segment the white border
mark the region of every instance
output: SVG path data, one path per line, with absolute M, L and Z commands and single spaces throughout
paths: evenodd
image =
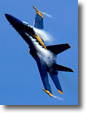
M 7 113 L 7 112 L 11 113 L 15 112 L 13 113 L 24 113 L 31 112 L 29 113 L 36 112 L 34 113 L 38 112 L 37 113 L 43 112 L 47 112 L 52 113 L 52 112 L 57 113 L 57 112 L 64 113 L 62 112 L 67 113 L 79 113 L 83 112 L 84 113 L 86 109 L 86 64 L 85 66 L 86 62 L 86 53 L 85 55 L 86 51 L 86 0 L 78 0 L 78 4 L 82 5 L 81 6 L 82 11 L 82 15 L 81 19 L 82 17 L 81 21 L 82 19 L 81 25 L 82 23 L 82 30 L 81 37 L 79 37 L 83 39 L 80 39 L 82 44 L 79 44 L 83 47 L 80 47 L 82 52 L 79 54 L 82 54 L 80 60 L 81 60 L 81 64 L 79 63 L 81 65 L 80 67 L 82 68 L 80 74 L 81 72 L 80 78 L 82 78 L 81 80 L 83 81 L 79 83 L 82 83 L 80 99 L 82 101 L 78 103 L 81 105 L 71 107 L 69 106 L 66 107 L 66 106 L 57 107 L 57 108 L 53 106 L 53 107 L 51 106 L 50 108 L 49 106 L 45 107 L 40 107 L 42 106 L 36 107 L 38 106 L 34 107 L 36 106 L 32 107 L 28 106 L 29 107 L 23 107 L 23 109 L 21 105 L 21 107 L 14 107 L 10 108 L 5 106 L 1 106 L 0 104 L 0 113 Z

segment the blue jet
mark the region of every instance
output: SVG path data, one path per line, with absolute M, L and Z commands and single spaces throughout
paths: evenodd
M 40 30 L 44 29 L 43 24 L 43 15 L 37 8 L 33 6 L 33 7 L 36 11 L 36 15 L 35 17 L 34 24 L 35 25 L 31 26 L 27 23 L 18 19 L 13 16 L 9 14 L 5 14 L 5 15 L 7 19 L 10 23 L 21 36 L 26 42 L 29 45 L 30 51 L 29 51 L 32 56 L 35 60 L 37 64 L 40 74 L 44 87 L 44 89 L 43 89 L 49 96 L 53 97 L 53 96 L 49 82 L 48 77 L 48 72 L 57 89 L 59 93 L 63 94 L 63 93 L 58 77 L 58 71 L 63 71 L 72 72 L 74 71 L 70 68 L 56 64 L 56 56 L 60 53 L 70 48 L 69 44 L 67 43 L 63 44 L 53 45 L 47 46 L 45 45 L 43 40 L 39 35 L 34 29 L 35 28 L 40 29 Z

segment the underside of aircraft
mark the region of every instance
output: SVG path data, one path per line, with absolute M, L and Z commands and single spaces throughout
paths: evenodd
M 33 5 L 33 7 L 36 11 L 36 13 L 33 26 L 31 26 L 27 23 L 18 19 L 13 16 L 9 14 L 5 14 L 5 15 L 7 19 L 10 23 L 21 36 L 26 42 L 29 46 L 30 50 L 30 53 L 35 60 L 37 64 L 39 71 L 44 87 L 44 89 L 43 89 L 49 96 L 53 97 L 53 96 L 49 82 L 48 78 L 48 74 L 49 74 L 57 89 L 59 93 L 63 94 L 63 91 L 60 84 L 58 76 L 58 71 L 61 71 L 72 72 L 74 71 L 70 68 L 63 66 L 60 65 L 56 63 L 56 56 L 62 52 L 70 48 L 70 45 L 68 43 L 55 45 L 46 46 L 44 43 L 43 38 L 42 40 L 40 36 L 39 36 L 34 29 L 34 27 L 38 29 L 42 30 L 44 29 L 43 22 L 43 18 L 44 18 L 42 13 L 35 7 Z

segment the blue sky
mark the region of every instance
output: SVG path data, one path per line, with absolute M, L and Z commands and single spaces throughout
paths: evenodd
M 54 1 L 46 0 L 31 0 L 27 1 L 23 0 L 10 0 L 12 1 L 4 0 L 0 0 L 0 104 L 7 105 L 77 105 L 78 103 L 78 1 L 76 0 L 52 0 Z M 50 44 L 56 44 L 69 43 L 71 47 L 70 49 L 62 53 L 57 56 L 57 63 L 68 67 L 71 67 L 74 71 L 73 73 L 63 72 L 59 72 L 59 79 L 64 93 L 63 95 L 59 94 L 53 83 L 51 79 L 49 79 L 54 96 L 55 95 L 63 99 L 61 102 L 61 100 L 49 97 L 43 90 L 43 86 L 39 73 L 36 63 L 29 53 L 29 49 L 27 44 L 17 32 L 12 27 L 6 19 L 4 15 L 6 13 L 8 13 L 22 20 L 27 22 L 31 25 L 33 25 L 33 21 L 35 16 L 35 11 L 32 7 L 33 4 L 36 7 L 41 11 L 45 12 L 55 17 L 51 19 L 44 15 L 44 27 L 45 31 L 46 31 L 53 35 L 53 40 Z

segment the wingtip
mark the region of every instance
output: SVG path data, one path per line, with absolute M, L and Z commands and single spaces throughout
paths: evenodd
M 63 94 L 63 92 L 57 89 L 60 94 Z
M 31 6 L 38 12 L 39 11 L 35 6 Z
M 67 43 L 68 48 L 71 48 L 71 46 Z
M 36 14 L 37 12 L 43 19 L 43 14 L 34 6 L 31 6 L 36 10 Z
M 70 68 L 69 72 L 74 72 L 70 67 L 69 70 Z
M 49 96 L 53 98 L 53 94 L 52 94 L 47 90 L 43 89 Z
M 71 68 L 71 72 L 75 72 L 72 70 Z

